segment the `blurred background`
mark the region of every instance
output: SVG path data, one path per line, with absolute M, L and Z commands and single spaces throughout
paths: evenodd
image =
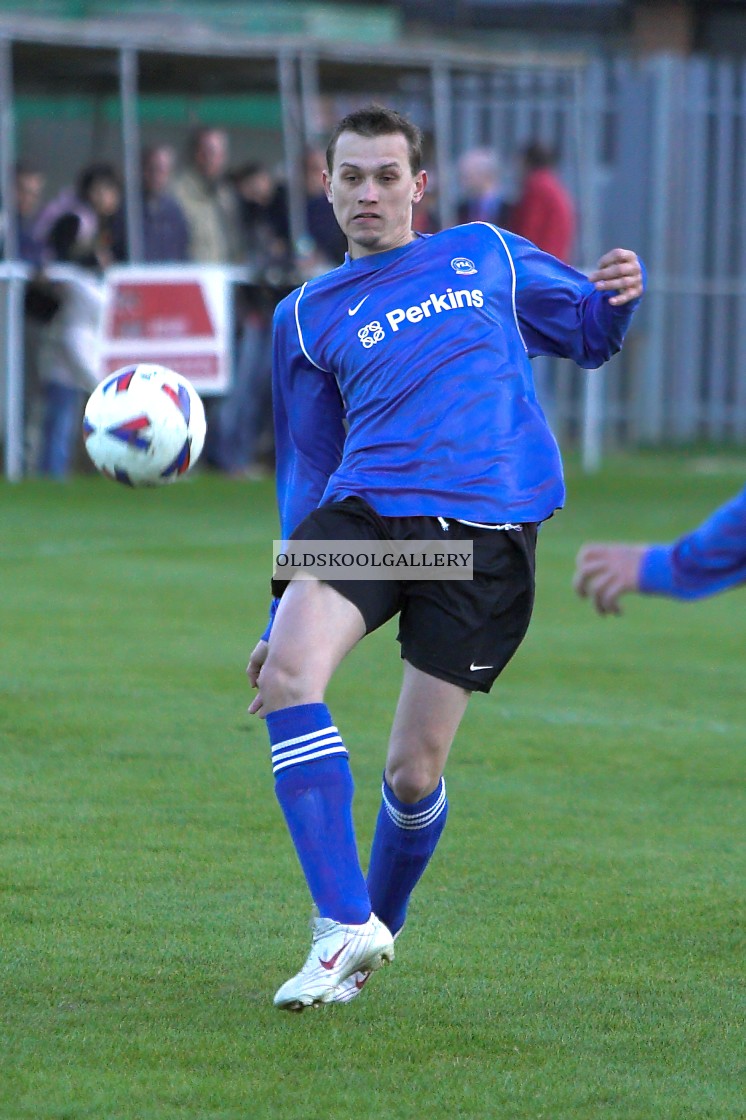
M 746 441 L 746 3 L 738 0 L 406 0 L 396 3 L 229 2 L 222 0 L 39 0 L 22 4 L 0 0 L 0 434 L 6 478 L 43 473 L 60 479 L 82 468 L 77 422 L 88 391 L 128 351 L 152 360 L 167 352 L 205 395 L 211 425 L 205 465 L 237 477 L 253 478 L 272 470 L 268 343 L 273 307 L 297 283 L 339 264 L 345 250 L 319 182 L 326 138 L 338 116 L 373 99 L 407 112 L 424 130 L 431 187 L 415 216 L 417 229 L 431 233 L 462 220 L 485 218 L 523 234 L 584 271 L 616 244 L 636 250 L 648 268 L 648 293 L 623 352 L 596 379 L 566 362 L 537 362 L 538 392 L 563 448 L 579 448 L 586 470 L 595 469 L 605 451 L 645 446 L 742 447 Z M 192 320 L 147 313 L 148 292 L 160 293 L 181 274 L 195 287 L 213 334 Z

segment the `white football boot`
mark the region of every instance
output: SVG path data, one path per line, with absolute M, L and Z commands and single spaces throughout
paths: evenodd
M 301 1011 L 306 1007 L 330 1002 L 339 986 L 354 974 L 374 971 L 394 959 L 393 939 L 388 929 L 373 913 L 369 920 L 361 925 L 345 925 L 328 918 L 315 917 L 312 922 L 313 937 L 311 951 L 305 964 L 299 973 L 283 984 L 274 997 L 274 1004 L 280 1010 Z
M 345 1003 L 349 1002 L 358 996 L 365 985 L 372 975 L 372 970 L 367 969 L 356 972 L 340 983 L 331 996 L 324 1002 L 331 1003 Z M 396 941 L 402 931 L 403 927 L 393 935 L 393 940 Z

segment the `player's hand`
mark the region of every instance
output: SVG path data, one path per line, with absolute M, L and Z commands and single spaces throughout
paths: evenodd
M 640 571 L 643 556 L 647 549 L 647 545 L 609 544 L 590 543 L 582 547 L 577 556 L 573 588 L 580 596 L 590 598 L 599 614 L 621 614 L 619 599 L 623 594 L 639 590 Z
M 589 280 L 594 283 L 596 290 L 603 292 L 616 292 L 608 299 L 611 305 L 620 306 L 640 297 L 643 292 L 643 273 L 638 257 L 633 251 L 619 248 L 615 248 L 601 257 L 594 271 L 590 273 Z
M 246 672 L 252 688 L 258 689 L 260 672 L 266 660 L 268 649 L 268 642 L 260 640 L 252 652 L 249 661 Z M 261 715 L 261 711 L 263 704 L 260 691 L 256 695 L 248 709 L 249 714 L 257 714 Z

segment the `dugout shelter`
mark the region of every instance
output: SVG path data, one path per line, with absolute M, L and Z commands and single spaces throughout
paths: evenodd
M 458 197 L 454 169 L 456 156 L 468 147 L 489 144 L 506 154 L 534 135 L 559 144 L 565 177 L 578 200 L 582 244 L 595 245 L 593 206 L 584 90 L 585 60 L 579 56 L 510 55 L 432 44 L 341 42 L 267 36 L 241 37 L 185 20 L 138 25 L 124 19 L 75 21 L 0 15 L 0 185 L 5 217 L 4 256 L 0 266 L 0 342 L 3 348 L 2 423 L 5 476 L 14 481 L 22 476 L 23 388 L 22 325 L 24 269 L 16 259 L 12 172 L 17 156 L 31 148 L 43 153 L 53 187 L 73 180 L 77 169 L 92 158 L 108 158 L 122 167 L 131 264 L 139 262 L 140 149 L 156 133 L 170 142 L 195 123 L 227 125 L 235 149 L 282 163 L 287 178 L 291 235 L 298 244 L 306 234 L 302 160 L 305 147 L 324 139 L 337 116 L 376 97 L 411 115 L 424 131 L 437 189 L 438 219 L 443 226 L 454 222 Z

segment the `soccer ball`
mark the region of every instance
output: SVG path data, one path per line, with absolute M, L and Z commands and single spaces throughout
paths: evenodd
M 184 476 L 196 462 L 202 450 L 206 432 L 206 423 L 203 404 L 194 388 L 183 376 L 163 366 L 144 363 L 125 367 L 106 377 L 91 394 L 85 409 L 83 427 L 86 449 L 95 466 L 108 477 L 131 487 L 157 486 L 173 482 Z

